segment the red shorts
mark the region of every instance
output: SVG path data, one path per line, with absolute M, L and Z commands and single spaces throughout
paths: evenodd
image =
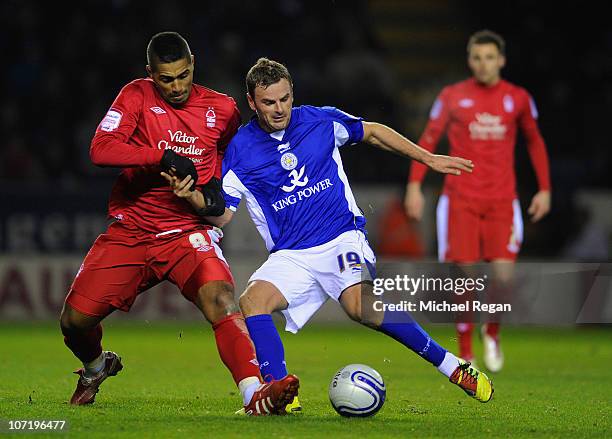
M 466 198 L 460 196 L 443 194 L 439 200 L 437 210 L 438 255 L 441 262 L 469 263 L 499 259 L 515 260 L 519 252 L 523 237 L 523 225 L 520 207 L 518 200 L 489 200 Z
M 184 232 L 179 231 L 153 235 L 121 223 L 117 222 L 111 224 L 105 233 L 99 236 L 86 256 L 77 274 L 65 302 L 81 313 L 94 316 L 106 316 L 115 308 L 128 312 L 138 294 L 154 286 L 164 280 L 168 280 L 177 285 L 185 297 L 193 302 L 200 287 L 210 281 L 224 281 L 234 284 L 230 270 L 217 243 L 221 237 L 217 232 L 204 227 Z

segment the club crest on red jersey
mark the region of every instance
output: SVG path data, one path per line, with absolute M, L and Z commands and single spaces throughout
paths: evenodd
M 206 118 L 206 126 L 210 128 L 215 127 L 216 123 L 216 114 L 214 110 L 214 107 L 209 107 L 207 111 L 205 116 Z

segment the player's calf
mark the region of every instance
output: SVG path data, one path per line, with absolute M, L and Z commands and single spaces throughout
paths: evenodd
M 65 344 L 81 362 L 85 365 L 100 356 L 102 352 L 101 340 L 103 331 L 100 322 L 103 318 L 88 316 L 80 313 L 66 304 L 62 312 L 60 319 L 60 325 Z
M 363 325 L 376 330 L 380 328 L 384 318 L 384 313 L 375 311 L 374 300 L 381 300 L 372 294 L 371 284 L 367 282 L 363 282 L 352 286 L 344 290 L 341 295 L 339 300 L 348 317 L 352 320 Z

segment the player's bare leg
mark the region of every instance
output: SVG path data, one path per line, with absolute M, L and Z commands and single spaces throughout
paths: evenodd
M 247 325 L 255 346 L 262 373 L 263 379 L 281 380 L 287 377 L 297 380 L 294 375 L 288 374 L 284 354 L 284 347 L 271 316 L 273 312 L 286 309 L 288 304 L 285 298 L 274 284 L 266 281 L 257 280 L 250 283 L 240 298 L 240 307 L 245 317 Z M 300 413 L 302 409 L 297 396 L 297 387 L 295 397 L 286 404 L 285 411 L 289 413 Z
M 232 285 L 225 281 L 212 281 L 201 286 L 194 301 L 196 305 L 202 312 L 208 321 L 212 323 L 218 350 L 222 361 L 230 371 L 243 397 L 244 410 L 247 415 L 267 415 L 284 413 L 285 406 L 292 401 L 297 392 L 299 385 L 296 377 L 291 376 L 269 383 L 262 383 L 260 372 L 254 347 L 245 324 L 244 319 L 234 299 L 234 290 Z
M 212 324 L 230 315 L 240 312 L 234 298 L 234 288 L 229 282 L 223 281 L 213 281 L 205 284 L 199 288 L 194 303 L 202 312 L 207 320 Z
M 380 300 L 372 292 L 371 284 L 367 282 L 363 282 L 349 287 L 342 292 L 339 301 L 347 315 L 353 320 L 373 329 L 378 329 L 383 322 L 384 317 L 384 313 L 375 311 L 373 304 L 374 300 Z
M 69 403 L 76 405 L 93 404 L 101 383 L 110 376 L 114 376 L 123 368 L 120 357 L 113 352 L 102 350 L 101 340 L 102 336 L 102 330 L 101 321 L 107 316 L 92 316 L 86 315 L 72 308 L 69 304 L 65 302 L 60 318 L 60 325 L 64 338 L 65 343 L 83 364 L 83 367 L 74 372 L 80 376 L 77 385 Z M 114 310 L 109 307 L 108 315 Z
M 239 300 L 240 307 L 245 317 L 261 314 L 270 314 L 276 311 L 284 310 L 288 307 L 288 303 L 282 294 L 275 285 L 269 282 L 260 280 L 257 280 L 250 283 L 245 291 L 241 296 Z
M 367 281 L 349 287 L 342 292 L 339 300 L 347 315 L 353 320 L 388 335 L 412 350 L 420 356 L 437 367 L 439 371 L 448 377 L 451 382 L 459 386 L 469 395 L 481 402 L 487 402 L 491 399 L 493 392 L 492 384 L 488 377 L 469 363 L 459 359 L 436 343 L 407 313 L 389 313 L 375 312 L 372 306 L 373 296 L 371 292 L 371 286 Z

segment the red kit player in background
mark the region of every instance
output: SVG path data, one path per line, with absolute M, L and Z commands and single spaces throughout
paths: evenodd
M 514 166 L 514 156 L 517 128 L 521 129 L 527 143 L 527 147 L 537 178 L 539 190 L 532 199 L 528 211 L 533 222 L 537 222 L 549 212 L 551 203 L 549 165 L 545 144 L 537 126 L 537 110 L 533 100 L 526 90 L 502 79 L 499 74 L 505 63 L 505 41 L 497 34 L 483 29 L 470 37 L 467 48 L 468 62 L 474 77 L 444 88 L 432 107 L 429 121 L 418 143 L 433 152 L 442 135 L 447 132 L 450 145 L 450 154 L 470 159 L 475 163 L 473 173 L 446 179 L 437 209 L 438 253 L 440 261 L 457 263 L 467 268 L 470 264 L 482 261 L 491 262 L 498 289 L 509 288 L 514 264 L 522 242 L 523 227 L 519 203 L 517 199 Z M 407 186 L 405 208 L 409 217 L 418 220 L 422 217 L 424 202 L 421 186 L 427 167 L 413 161 Z M 499 322 L 490 322 L 482 327 L 485 367 L 494 372 L 501 370 L 504 358 L 499 343 Z M 460 354 L 466 360 L 473 361 L 471 338 L 473 322 L 458 322 L 457 326 Z
M 117 309 L 128 312 L 137 295 L 165 279 L 178 286 L 184 297 L 196 305 L 213 327 L 220 357 L 231 373 L 242 394 L 246 414 L 281 413 L 297 393 L 298 382 L 295 376 L 262 385 L 254 348 L 235 300 L 232 275 L 219 247 L 220 231 L 207 224 L 206 218 L 223 214 L 225 206 L 219 183 L 221 163 L 224 150 L 240 124 L 240 116 L 233 98 L 193 83 L 194 59 L 186 42 L 178 33 L 166 32 L 153 36 L 147 48 L 147 78 L 134 80 L 122 89 L 98 127 L 91 144 L 90 155 L 94 165 L 124 168 L 112 189 L 109 205 L 109 217 L 115 219 L 105 233 L 99 236 L 88 253 L 68 293 L 60 321 L 66 344 L 83 364 L 71 403 L 78 405 L 93 403 L 98 387 L 107 377 L 116 375 L 123 367 L 119 356 L 113 352 L 101 350 L 102 320 Z M 190 198 L 177 197 L 166 181 L 171 175 L 186 181 L 193 190 Z

